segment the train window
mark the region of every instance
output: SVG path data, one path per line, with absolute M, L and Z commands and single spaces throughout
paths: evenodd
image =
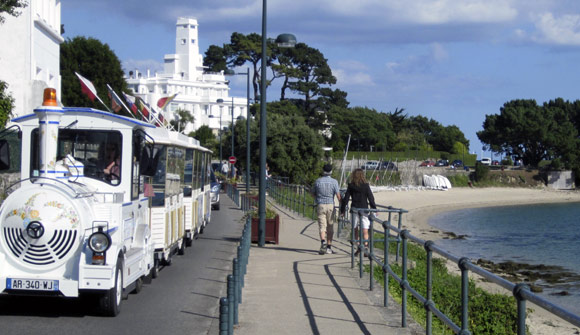
M 155 170 L 155 175 L 151 179 L 154 194 L 151 205 L 156 207 L 160 206 L 164 206 L 165 202 L 166 175 L 167 163 L 167 155 L 166 146 L 162 145 L 156 145 L 154 149 L 154 155 L 159 155 L 157 166 Z
M 193 158 L 194 150 L 192 149 L 186 149 L 185 155 L 184 182 L 184 196 L 189 197 L 192 195 L 193 177 Z
M 113 185 L 118 185 L 121 179 L 122 135 L 117 131 L 106 131 L 67 129 L 59 129 L 57 148 L 57 161 L 69 155 L 84 165 L 84 176 L 106 182 Z M 37 128 L 32 132 L 31 165 L 31 177 L 38 176 L 40 167 L 39 137 Z
M 133 200 L 139 198 L 139 194 L 144 193 L 144 186 L 143 177 L 140 173 L 140 166 L 141 154 L 143 150 L 145 145 L 145 141 L 142 135 L 138 132 L 134 132 L 133 137 L 132 174 L 132 181 L 131 196 Z

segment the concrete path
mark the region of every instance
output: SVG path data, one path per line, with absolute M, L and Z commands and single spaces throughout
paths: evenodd
M 234 327 L 234 334 L 251 335 L 292 334 L 425 334 L 423 330 L 408 317 L 408 328 L 401 328 L 401 314 L 400 307 L 390 299 L 388 308 L 382 307 L 382 289 L 377 283 L 374 292 L 370 292 L 368 275 L 359 280 L 358 269 L 350 270 L 350 245 L 343 239 L 333 242 L 333 249 L 338 253 L 332 254 L 318 255 L 320 245 L 317 223 L 278 207 L 281 218 L 280 244 L 268 244 L 260 248 L 256 244 L 252 245 L 242 296 L 242 302 L 239 306 L 239 324 Z

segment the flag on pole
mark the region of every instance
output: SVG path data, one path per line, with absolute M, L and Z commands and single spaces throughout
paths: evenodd
M 76 76 L 79 78 L 82 92 L 88 96 L 91 101 L 94 101 L 97 96 L 97 92 L 92 82 L 80 75 L 79 73 L 75 72 Z
M 122 93 L 122 94 L 124 97 L 129 106 L 129 110 L 135 115 L 139 114 L 138 113 L 138 110 L 136 105 L 135 102 L 135 97 L 128 95 L 123 92 Z
M 156 125 L 159 127 L 164 126 L 164 118 L 162 112 L 157 109 L 157 108 L 153 106 L 149 106 L 151 110 L 153 119 L 156 121 Z
M 111 101 L 111 108 L 114 112 L 118 114 L 121 110 L 123 106 L 123 102 L 121 100 L 111 87 L 107 84 L 108 94 L 109 97 Z
M 148 108 L 146 103 L 140 97 L 136 97 L 136 101 L 135 103 L 137 107 L 137 108 L 146 119 L 147 120 L 149 121 L 150 116 L 150 112 Z
M 110 112 L 112 112 L 106 104 L 101 100 L 97 94 L 97 92 L 95 87 L 92 82 L 87 79 L 79 74 L 80 73 L 75 72 L 76 76 L 79 78 L 82 92 L 86 94 L 90 100 L 94 102 L 95 98 L 96 99 Z
M 162 109 L 166 109 L 164 108 L 171 103 L 172 99 L 173 101 L 177 95 L 177 93 L 171 96 L 160 98 L 157 103 L 157 106 Z

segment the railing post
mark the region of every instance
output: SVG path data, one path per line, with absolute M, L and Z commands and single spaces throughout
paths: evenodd
M 240 302 L 240 293 L 241 287 L 240 289 L 239 270 L 239 262 L 237 258 L 233 258 L 233 269 L 234 289 L 235 287 L 234 296 L 234 324 L 238 324 L 238 305 Z
M 241 243 L 237 248 L 238 260 L 238 266 L 239 286 L 240 293 L 239 298 L 239 303 L 242 303 L 242 289 L 244 286 L 244 274 L 243 270 L 244 266 L 244 258 L 243 251 Z
M 529 286 L 523 283 L 518 283 L 520 284 L 516 284 L 513 290 L 513 294 L 517 301 L 517 312 L 518 316 L 517 325 L 517 335 L 526 335 L 526 327 L 525 323 L 526 319 L 526 300 L 522 297 L 521 292 L 523 290 L 529 290 Z
M 402 260 L 402 276 L 400 286 L 401 286 L 402 304 L 401 302 L 402 308 L 402 326 L 404 329 L 407 325 L 406 316 L 407 292 L 406 286 L 408 285 L 407 276 L 407 234 L 409 234 L 408 230 L 403 230 L 400 234 L 402 238 L 402 247 L 403 251 Z
M 426 335 L 432 335 L 432 314 L 431 307 L 434 305 L 432 299 L 432 294 L 433 290 L 432 285 L 432 257 L 433 252 L 431 248 L 434 243 L 433 241 L 426 241 L 424 245 L 427 254 L 426 265 L 426 300 L 425 304 L 426 314 Z
M 383 267 L 384 279 L 384 307 L 388 307 L 388 298 L 389 290 L 388 292 L 389 284 L 389 275 L 388 271 L 389 265 L 389 246 L 390 224 L 390 218 L 388 224 L 386 227 L 385 231 L 384 254 L 384 258 L 385 266 Z M 390 211 L 389 213 L 389 219 L 390 217 Z
M 370 258 L 369 256 L 370 262 L 369 260 L 370 266 L 370 290 L 373 291 L 374 287 L 374 277 L 373 264 L 373 260 L 372 255 L 374 255 L 374 247 L 373 249 L 374 243 L 374 223 L 369 215 L 370 224 L 369 231 L 369 252 Z M 359 221 L 360 231 L 362 234 L 362 222 Z M 368 212 L 365 214 L 369 214 Z
M 359 278 L 363 278 L 363 267 L 364 259 L 363 257 L 365 252 L 364 245 L 364 239 L 362 231 L 361 222 L 361 215 L 357 208 L 356 213 L 352 216 L 357 215 L 358 217 L 358 235 L 359 265 Z
M 350 220 L 351 226 L 351 269 L 355 268 L 354 267 L 354 260 L 355 246 L 357 242 L 356 238 L 355 240 L 354 223 L 354 213 L 351 212 L 351 216 Z
M 228 322 L 228 331 L 229 335 L 233 335 L 234 315 L 235 293 L 235 289 L 234 278 L 231 274 L 227 276 L 227 299 L 229 303 L 228 304 L 228 315 L 229 313 Z
M 397 228 L 400 230 L 401 230 L 402 224 L 402 213 L 400 210 L 398 213 L 398 224 Z M 397 243 L 396 260 L 397 262 L 399 259 L 399 257 L 400 243 L 398 238 Z M 390 217 L 389 220 L 390 222 Z
M 469 261 L 468 257 L 463 257 L 459 259 L 458 264 L 461 271 L 461 298 L 462 302 L 461 321 L 461 335 L 470 334 L 469 330 L 468 319 L 468 289 L 469 281 L 467 265 Z
M 220 320 L 219 327 L 220 335 L 228 335 L 229 333 L 229 303 L 227 298 L 223 297 L 220 300 Z

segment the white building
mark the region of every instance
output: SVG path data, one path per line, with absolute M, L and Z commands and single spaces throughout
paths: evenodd
M 164 58 L 164 72 L 151 74 L 149 70 L 145 75 L 136 70 L 127 79 L 128 87 L 132 89 L 135 95 L 140 97 L 152 106 L 156 106 L 159 99 L 177 93 L 176 97 L 166 109 L 165 119 L 174 119 L 173 113 L 178 109 L 187 110 L 194 118 L 194 123 L 188 125 L 182 132 L 187 133 L 196 130 L 202 125 L 206 125 L 217 131 L 220 127 L 220 114 L 221 116 L 221 128 L 229 127 L 232 121 L 232 105 L 233 107 L 233 119 L 246 116 L 247 98 L 238 97 L 228 97 L 229 90 L 228 83 L 223 73 L 212 73 L 204 72 L 203 63 L 203 58 L 199 51 L 198 36 L 198 24 L 196 19 L 183 17 L 177 19 L 176 30 L 175 54 L 167 54 Z M 223 103 L 217 103 L 217 99 L 222 99 Z
M 5 21 L 0 27 L 0 79 L 8 84 L 8 92 L 14 99 L 15 108 L 12 113 L 14 117 L 31 113 L 33 109 L 42 103 L 43 89 L 47 87 L 56 88 L 58 96 L 60 101 L 61 78 L 60 73 L 60 45 L 64 40 L 61 35 L 61 0 L 28 0 L 28 6 L 20 9 L 21 14 L 17 17 L 4 14 Z

